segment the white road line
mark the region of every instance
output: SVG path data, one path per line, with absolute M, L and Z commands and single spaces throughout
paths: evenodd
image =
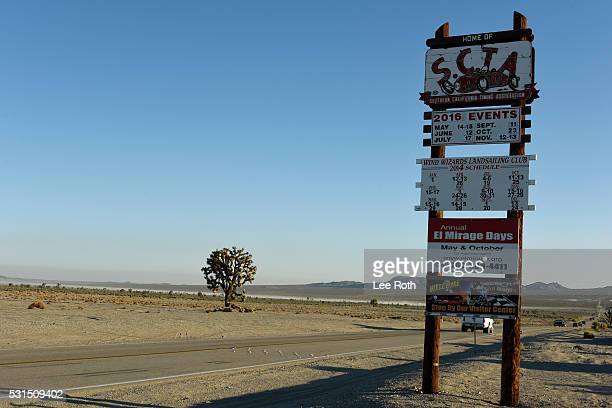
M 297 359 L 251 365 L 232 368 L 220 369 L 166 376 L 120 382 L 97 385 L 68 388 L 64 391 L 69 391 L 112 386 L 137 383 L 142 382 L 165 380 L 177 378 L 233 371 L 243 369 L 249 369 L 298 362 L 321 359 L 337 357 L 371 352 L 375 352 L 391 350 L 396 350 L 406 348 L 410 349 L 411 348 L 421 347 L 421 345 L 415 345 L 411 346 L 399 346 L 376 349 L 371 349 L 359 351 L 334 354 Z

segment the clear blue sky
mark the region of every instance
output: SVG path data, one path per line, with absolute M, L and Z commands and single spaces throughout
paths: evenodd
M 451 35 L 511 29 L 513 9 L 524 12 L 535 32 L 536 78 L 542 97 L 533 104 L 533 141 L 526 150 L 539 155 L 531 173 L 538 183 L 530 196 L 538 211 L 525 215 L 525 246 L 531 248 L 612 248 L 611 117 L 612 69 L 610 17 L 612 6 L 609 2 L 543 2 L 518 3 L 373 1 L 4 1 L 0 3 L 0 261 L 4 273 L 28 267 L 29 276 L 70 279 L 201 283 L 200 268 L 211 249 L 235 244 L 251 250 L 259 267 L 258 283 L 291 283 L 362 278 L 363 248 L 424 248 L 427 214 L 412 210 L 418 199 L 419 168 L 414 160 L 429 154 L 421 145 L 424 106 L 417 98 L 423 86 L 425 43 L 440 23 L 451 21 Z M 562 282 L 571 286 L 610 283 L 609 276 L 582 276 Z M 495 146 L 469 152 L 505 154 L 508 146 Z M 525 276 L 527 282 L 555 277 Z M 457 147 L 447 154 L 462 154 Z

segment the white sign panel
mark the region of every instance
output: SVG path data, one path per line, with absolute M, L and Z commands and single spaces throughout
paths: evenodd
M 433 111 L 432 116 L 432 145 L 449 145 L 495 143 L 514 143 L 520 141 L 520 108 L 496 108 L 490 109 L 441 111 Z
M 450 262 L 454 265 L 466 265 L 467 261 L 471 261 L 469 265 L 472 270 L 465 272 L 472 276 L 517 274 L 518 268 L 518 245 L 519 227 L 517 218 L 502 218 L 492 219 L 480 218 L 476 219 L 468 218 L 429 218 L 428 235 L 427 259 L 433 261 Z M 429 272 L 440 272 L 434 270 Z M 473 267 L 475 263 L 477 267 Z
M 533 87 L 533 68 L 532 61 L 533 55 L 531 41 L 515 41 L 504 43 L 431 49 L 426 52 L 426 65 L 424 94 L 434 103 L 444 104 L 455 102 L 473 102 L 493 100 L 497 97 L 504 99 L 514 99 L 513 95 L 495 95 L 515 92 L 530 91 Z M 474 94 L 473 98 L 465 97 Z M 442 99 L 438 97 L 449 97 Z
M 529 180 L 529 160 L 535 160 L 535 156 L 489 156 L 487 157 L 466 157 L 421 159 L 417 161 L 421 166 L 421 182 L 416 185 L 421 188 L 420 204 L 415 210 L 426 211 L 495 211 L 518 210 L 534 210 L 528 203 L 528 186 L 535 183 Z

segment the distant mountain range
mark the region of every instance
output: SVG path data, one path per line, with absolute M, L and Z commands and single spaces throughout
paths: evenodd
M 612 286 L 609 285 L 604 287 L 579 289 L 568 288 L 556 282 L 548 283 L 537 282 L 523 286 L 523 293 L 527 295 L 577 295 L 586 296 L 590 295 L 599 296 L 612 296 Z

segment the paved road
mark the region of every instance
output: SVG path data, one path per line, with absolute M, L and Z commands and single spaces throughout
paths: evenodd
M 44 348 L 24 350 L 0 350 L 0 398 L 5 397 L 10 389 L 57 389 L 70 390 L 164 378 L 210 372 L 227 371 L 256 366 L 272 365 L 288 361 L 314 359 L 328 356 L 410 346 L 414 346 L 415 353 L 421 353 L 423 330 L 382 330 L 376 332 L 248 339 L 212 341 L 194 340 L 160 343 L 104 345 Z M 472 335 L 455 331 L 443 331 L 443 341 L 470 337 Z

